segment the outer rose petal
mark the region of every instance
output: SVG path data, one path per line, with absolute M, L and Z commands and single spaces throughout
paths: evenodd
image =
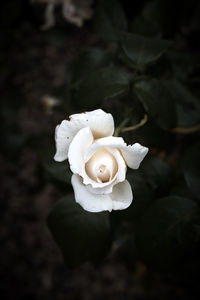
M 87 211 L 91 212 L 112 211 L 112 209 L 116 210 L 120 210 L 125 209 L 131 204 L 133 196 L 132 195 L 132 191 L 130 185 L 127 180 L 114 186 L 113 191 L 111 194 L 104 194 L 106 195 L 99 194 L 99 195 L 89 192 L 85 185 L 82 182 L 81 177 L 77 175 L 73 175 L 71 180 L 75 195 L 75 199 L 77 203 L 78 203 Z
M 86 211 L 93 212 L 99 212 L 107 210 L 110 211 L 112 210 L 112 201 L 109 194 L 104 195 L 100 194 L 99 195 L 89 192 L 85 185 L 83 184 L 80 176 L 76 175 L 72 175 L 72 179 L 71 180 L 75 195 L 75 201 L 81 205 Z
M 91 131 L 89 127 L 85 127 L 87 128 L 83 128 L 77 133 L 69 147 L 68 157 L 70 165 L 70 167 L 73 173 L 83 176 L 85 175 L 85 158 L 87 151 L 88 147 L 92 144 L 93 140 L 93 136 Z
M 60 162 L 66 159 L 67 159 L 68 153 L 68 149 L 71 142 L 74 136 L 74 133 L 71 127 L 72 127 L 70 122 L 65 120 L 60 123 L 62 124 L 56 126 L 55 133 L 56 151 L 56 153 L 53 159 Z
M 138 169 L 140 165 L 140 164 L 148 152 L 148 148 L 143 146 L 138 143 L 135 143 L 135 144 L 127 146 L 120 148 L 123 156 L 128 166 L 133 169 Z
M 132 190 L 130 185 L 128 181 L 126 180 L 122 182 L 115 185 L 113 189 L 113 191 L 110 195 L 110 196 L 112 200 L 112 206 L 113 210 L 120 210 L 128 208 L 132 202 L 133 198 Z
M 75 124 L 79 129 L 85 127 L 90 127 L 91 130 L 95 139 L 97 139 L 101 137 L 111 136 L 114 132 L 114 121 L 112 115 L 109 113 L 107 113 L 100 109 L 89 112 L 87 112 L 79 114 L 75 114 L 70 116 L 71 122 Z
M 95 139 L 102 137 L 109 136 L 113 134 L 114 130 L 114 122 L 113 118 L 111 114 L 107 113 L 100 109 L 94 111 L 78 114 L 74 114 L 69 117 L 69 121 L 65 120 L 59 125 L 56 128 L 55 134 L 56 148 L 56 153 L 54 157 L 55 161 L 62 161 L 67 159 L 69 146 L 73 139 L 80 129 L 87 127 L 89 127 L 91 130 Z
M 123 156 L 129 168 L 137 169 L 139 166 L 141 162 L 147 153 L 149 149 L 143 146 L 142 146 L 138 143 L 136 143 L 132 145 L 127 146 L 127 145 L 121 137 L 116 137 L 110 136 L 108 137 L 102 138 L 97 140 L 92 144 L 88 150 L 88 152 L 87 161 L 92 156 L 94 152 L 96 152 L 99 148 L 104 147 L 112 148 L 116 148 L 120 149 Z

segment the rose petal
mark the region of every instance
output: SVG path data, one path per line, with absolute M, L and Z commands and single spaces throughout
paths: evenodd
M 113 179 L 108 182 L 104 183 L 97 183 L 91 182 L 84 180 L 84 182 L 87 182 L 87 188 L 90 192 L 98 194 L 109 194 L 112 192 L 113 188 L 113 186 L 117 183 L 125 180 L 126 175 L 126 171 L 127 169 L 124 160 L 122 156 L 117 149 L 110 149 L 106 148 L 108 151 L 112 153 L 115 158 L 117 162 L 118 169 L 117 172 L 113 178 Z
M 127 169 L 125 162 L 119 150 L 114 148 L 111 148 L 107 147 L 106 149 L 112 153 L 116 160 L 117 161 L 118 169 L 116 176 L 116 183 L 118 183 L 124 181 L 126 177 L 126 173 Z
M 97 187 L 97 185 L 91 184 L 89 184 L 85 185 L 88 191 L 94 194 L 103 194 L 101 195 L 109 194 L 111 193 L 114 185 L 116 181 L 116 180 L 117 179 L 113 180 L 112 181 L 108 183 L 110 184 L 102 185 L 102 183 L 100 187 Z
M 107 113 L 100 109 L 94 111 L 78 114 L 74 114 L 69 117 L 70 119 L 69 121 L 65 120 L 59 125 L 56 128 L 55 135 L 56 149 L 56 153 L 54 157 L 55 161 L 62 161 L 67 159 L 69 146 L 72 141 L 74 137 L 78 132 L 81 129 L 88 126 L 91 130 L 95 139 L 106 136 L 112 135 L 114 131 L 114 122 L 113 118 L 111 114 Z
M 87 152 L 93 141 L 93 136 L 91 131 L 90 128 L 86 127 L 81 129 L 74 138 L 70 145 L 68 153 L 68 157 L 70 165 L 71 171 L 76 174 L 80 175 L 83 179 L 83 183 L 87 185 L 91 185 L 93 189 L 94 188 L 104 188 L 109 185 L 113 184 L 116 178 L 116 176 L 114 176 L 114 178 L 108 182 L 103 183 L 97 182 L 91 179 L 88 175 L 85 170 L 85 165 L 86 161 L 85 157 L 87 156 Z M 103 190 L 102 193 L 104 193 Z
M 113 188 L 117 183 L 122 182 L 125 180 L 126 176 L 126 172 L 127 168 L 123 158 L 119 151 L 117 149 L 107 148 L 106 149 L 112 153 L 115 158 L 117 162 L 118 168 L 118 170 L 115 176 L 112 181 L 109 182 L 111 183 L 105 186 L 100 186 L 96 187 L 95 185 L 90 185 L 92 184 L 87 185 L 87 188 L 90 192 L 98 194 L 108 194 L 112 193 L 113 189 Z
M 91 130 L 95 139 L 97 139 L 101 137 L 110 136 L 114 133 L 114 121 L 112 115 L 109 113 L 107 113 L 100 109 L 98 109 L 93 111 L 84 113 L 71 115 L 70 118 L 72 123 L 76 124 L 77 127 L 81 128 L 86 127 L 90 127 Z
M 94 154 L 89 161 L 85 164 L 85 168 L 87 173 L 89 177 L 98 182 L 105 182 L 109 181 L 114 177 L 117 172 L 118 168 L 117 159 L 116 161 L 115 156 L 104 148 L 102 148 L 97 151 Z
M 135 143 L 135 144 L 123 147 L 120 148 L 123 156 L 128 166 L 133 169 L 137 169 L 139 168 L 140 164 L 148 152 L 148 148 L 143 146 L 138 143 Z
M 72 179 L 71 180 L 74 191 L 75 197 L 76 202 L 80 204 L 86 211 L 92 212 L 96 212 L 107 211 L 105 210 L 111 211 L 112 209 L 112 201 L 109 195 L 97 195 L 92 193 L 88 191 L 86 187 L 82 182 L 81 177 L 77 175 L 72 175 Z
M 132 202 L 133 197 L 131 188 L 129 183 L 126 179 L 125 181 L 114 186 L 113 193 L 104 195 L 100 194 L 94 194 L 87 190 L 86 186 L 82 183 L 82 180 L 80 176 L 76 175 L 72 175 L 72 179 L 71 180 L 74 191 L 75 197 L 75 201 L 81 205 L 86 211 L 93 212 L 98 212 L 105 211 L 120 210 L 128 208 Z
M 112 209 L 115 210 L 120 210 L 128 208 L 132 202 L 133 198 L 132 190 L 130 185 L 128 181 L 126 180 L 124 181 L 119 183 L 114 186 L 113 191 L 110 195 L 110 196 L 112 200 Z
M 96 140 L 90 147 L 88 150 L 87 156 L 86 158 L 87 162 L 93 154 L 99 149 L 103 147 L 112 148 L 119 148 L 121 146 L 126 145 L 123 139 L 124 138 L 119 137 L 107 136 L 109 137 L 104 137 Z
M 88 150 L 88 154 L 86 160 L 90 159 L 94 152 L 96 152 L 100 147 L 116 148 L 120 149 L 123 156 L 127 164 L 130 168 L 137 169 L 139 166 L 141 162 L 147 153 L 149 149 L 143 146 L 138 143 L 136 143 L 132 145 L 127 146 L 127 145 L 121 137 L 116 137 L 110 136 L 108 137 L 102 138 L 97 140 L 92 144 Z
M 69 122 L 69 121 L 64 120 L 60 125 L 57 125 L 55 132 L 56 151 L 54 158 L 55 161 L 59 161 L 60 162 L 66 159 L 67 159 L 68 153 L 68 149 L 71 142 L 74 136 L 74 133 Z
M 87 128 L 82 128 L 76 135 L 71 143 L 69 147 L 68 156 L 70 167 L 72 172 L 76 174 L 78 174 L 83 177 L 85 177 L 86 173 L 85 172 L 85 158 L 87 151 L 87 150 L 92 143 L 93 141 L 93 137 L 90 127 L 85 127 Z

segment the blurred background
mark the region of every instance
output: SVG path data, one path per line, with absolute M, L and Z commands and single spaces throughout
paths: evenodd
M 199 290 L 200 190 L 200 147 L 199 140 L 200 118 L 200 6 L 199 0 L 142 0 L 138 1 L 114 0 L 1 0 L 0 19 L 1 43 L 0 55 L 1 123 L 0 135 L 1 143 L 0 159 L 1 189 L 0 214 L 1 276 L 0 291 L 2 299 L 22 300 L 51 299 L 57 300 L 72 299 L 199 299 Z M 84 213 L 73 200 L 73 193 L 70 181 L 71 174 L 67 163 L 57 163 L 52 160 L 55 152 L 54 133 L 56 125 L 73 113 L 101 108 L 113 114 L 116 127 L 126 120 L 126 126 L 135 126 L 134 130 L 119 134 L 129 143 L 139 142 L 151 149 L 139 171 L 127 171 L 134 192 L 134 202 L 127 211 L 97 214 Z M 102 226 L 101 237 L 93 233 L 91 225 L 87 230 L 76 222 L 71 206 L 82 221 Z M 63 218 L 69 222 L 62 221 L 62 203 L 53 209 L 47 225 L 46 220 L 55 203 L 65 196 L 70 206 Z M 75 239 L 70 234 L 71 223 L 75 228 Z M 77 240 L 80 235 L 85 237 L 85 242 Z

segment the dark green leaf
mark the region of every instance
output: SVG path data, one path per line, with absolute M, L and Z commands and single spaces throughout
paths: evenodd
M 95 31 L 104 39 L 110 42 L 111 41 L 118 41 L 119 39 L 119 35 L 120 31 L 125 31 L 127 27 L 127 24 L 126 17 L 122 8 L 118 0 L 102 0 L 104 1 L 99 1 L 99 4 L 96 9 L 94 17 L 94 23 Z
M 119 224 L 116 231 L 115 242 L 114 256 L 115 257 L 120 260 L 122 260 L 129 264 L 129 266 L 133 265 L 136 261 L 136 256 L 135 239 L 133 230 L 133 226 L 131 223 L 127 222 L 123 222 Z
M 173 266 L 177 262 L 181 260 L 190 246 L 190 236 L 188 232 L 191 223 L 195 220 L 198 208 L 196 204 L 193 200 L 181 197 L 173 196 L 159 199 L 151 205 L 151 206 L 144 214 L 138 227 L 137 234 L 137 239 L 139 250 L 143 259 L 147 262 L 155 267 L 168 266 Z
M 185 179 L 188 186 L 192 192 L 194 196 L 198 199 L 200 199 L 200 144 L 198 143 L 199 144 L 195 144 L 188 149 L 187 150 L 184 155 L 182 163 L 182 166 Z
M 158 60 L 168 47 L 170 46 L 171 42 L 167 40 L 165 40 L 158 38 L 148 38 L 140 35 L 128 33 L 124 33 L 122 36 L 122 46 L 123 50 L 128 58 L 131 60 L 135 67 L 137 69 L 141 71 L 149 64 L 154 62 Z
M 140 100 L 143 104 L 146 111 L 149 117 L 158 125 L 163 129 L 170 129 L 176 127 L 176 107 L 173 99 L 168 89 L 164 84 L 162 80 L 152 79 L 150 80 L 144 80 L 136 82 L 134 86 L 134 90 Z
M 191 191 L 188 187 L 185 181 L 186 180 L 182 180 L 177 183 L 176 184 L 172 189 L 170 193 L 171 195 L 175 196 L 179 196 L 189 198 L 193 199 L 193 195 Z
M 177 121 L 177 126 L 184 127 L 191 127 L 200 123 L 200 106 L 199 99 L 198 99 L 184 86 L 179 82 L 176 80 L 169 80 L 171 81 L 166 81 L 166 85 L 169 90 L 171 94 L 171 96 L 176 104 L 177 116 L 178 120 Z
M 102 67 L 106 67 L 112 63 L 111 57 L 109 53 L 102 49 L 98 48 L 90 48 L 88 49 L 82 53 L 80 55 L 75 61 L 73 64 L 72 68 L 73 72 L 73 79 L 75 82 L 87 77 L 88 73 L 95 72 L 97 68 L 98 69 Z
M 135 170 L 129 170 L 128 173 L 127 178 L 130 183 L 132 187 L 134 198 L 133 203 L 129 209 L 122 214 L 127 218 L 130 219 L 134 222 L 138 220 L 144 213 L 154 200 L 156 193 L 162 192 L 168 190 L 172 179 L 171 173 L 171 169 L 165 161 L 158 157 L 154 156 L 148 156 L 143 162 L 139 170 L 133 171 Z
M 198 64 L 199 62 L 199 58 L 193 54 L 194 55 L 192 55 L 188 53 L 182 53 L 179 51 L 167 51 L 167 58 L 169 58 L 173 72 L 176 78 L 177 78 L 180 80 L 184 80 L 188 78 L 188 76 L 190 76 L 195 68 Z
M 143 126 L 134 131 L 133 130 L 132 137 L 136 140 L 139 142 L 139 143 L 148 145 L 148 147 L 164 148 L 167 149 L 171 150 L 171 146 L 169 144 L 169 140 L 174 134 L 168 131 L 162 129 L 158 126 L 152 121 L 151 121 L 149 117 L 147 123 Z
M 170 184 L 172 180 L 172 172 L 170 167 L 167 163 L 167 162 L 160 158 L 156 156 L 152 156 L 148 155 L 148 156 L 144 161 L 142 164 L 141 169 L 143 170 L 146 180 L 153 190 L 164 190 L 168 189 Z
M 146 18 L 142 16 L 137 16 L 131 26 L 132 32 L 132 33 L 148 37 L 160 37 L 161 33 L 160 34 L 160 29 L 157 23 L 147 19 Z
M 75 95 L 75 99 L 78 104 L 80 101 L 84 108 L 90 107 L 95 107 L 101 103 L 105 100 L 119 96 L 125 93 L 129 87 L 129 82 L 131 77 L 130 74 L 116 67 L 106 67 L 108 68 L 103 68 L 90 73 L 80 82 L 76 88 Z
M 57 201 L 48 217 L 47 221 L 51 232 L 59 246 L 60 247 L 67 265 L 72 267 L 79 265 L 84 262 L 92 260 L 93 261 L 99 261 L 99 259 L 103 257 L 107 248 L 109 241 L 110 226 L 108 213 L 104 212 L 100 213 L 89 213 L 82 209 L 80 205 L 75 202 L 73 195 L 68 195 Z
M 142 171 L 141 169 L 136 171 L 132 170 L 128 170 L 128 173 L 127 178 L 130 183 L 132 187 L 133 193 L 133 202 L 129 209 L 123 212 L 123 215 L 134 222 L 139 218 L 140 218 L 153 199 L 154 195 L 154 193 L 152 189 L 146 180 L 143 170 Z
M 194 235 L 195 241 L 198 242 L 200 241 L 200 225 L 199 224 L 195 224 L 193 225 Z
M 145 113 L 146 113 L 143 105 L 140 100 L 139 100 L 137 96 L 133 95 L 133 98 L 130 98 L 130 95 L 128 95 L 129 99 L 129 103 L 131 104 L 132 111 L 131 109 L 131 112 L 129 107 L 130 115 L 130 124 L 132 125 L 136 125 L 140 123 L 140 122 L 144 117 Z

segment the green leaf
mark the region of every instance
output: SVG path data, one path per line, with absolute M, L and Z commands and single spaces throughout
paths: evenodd
M 171 184 L 172 178 L 172 171 L 170 167 L 167 163 L 167 162 L 160 158 L 156 156 L 152 156 L 148 155 L 148 156 L 144 161 L 142 164 L 141 169 L 144 173 L 145 178 L 152 190 L 164 190 L 169 189 L 169 185 Z
M 155 195 L 164 191 L 168 191 L 170 185 L 172 180 L 171 171 L 170 167 L 165 161 L 158 157 L 154 156 L 148 156 L 142 163 L 139 170 L 128 170 L 127 178 L 130 183 L 132 187 L 134 199 L 132 204 L 128 210 L 122 213 L 126 218 L 135 222 L 142 217 L 146 210 L 151 204 L 155 197 Z
M 99 3 L 96 9 L 94 17 L 94 26 L 96 33 L 105 40 L 111 42 L 109 41 L 113 41 L 115 42 L 119 40 L 119 35 L 120 31 L 125 31 L 127 28 L 127 22 L 125 14 L 118 0 L 101 0 L 103 1 L 99 1 Z
M 76 87 L 75 94 L 74 92 L 75 101 L 80 104 L 85 108 L 89 108 L 94 107 L 101 104 L 105 100 L 116 97 L 120 96 L 128 90 L 129 86 L 129 82 L 131 78 L 131 75 L 125 71 L 120 69 L 116 67 L 105 67 L 107 68 L 102 68 L 93 72 L 89 73 Z
M 170 60 L 172 69 L 173 71 L 174 77 L 180 80 L 185 80 L 190 76 L 192 75 L 192 72 L 194 72 L 196 66 L 198 66 L 199 62 L 199 56 L 197 55 L 191 54 L 187 52 L 183 52 L 171 50 L 172 51 L 168 50 L 166 55 L 169 60 Z
M 112 62 L 111 56 L 109 53 L 102 49 L 98 48 L 90 48 L 83 52 L 82 52 L 72 65 L 73 77 L 73 81 L 78 81 L 86 77 L 87 77 L 88 73 L 95 72 L 96 72 L 96 68 L 97 69 L 109 66 Z
M 139 143 L 148 145 L 149 148 L 169 149 L 170 150 L 169 140 L 175 135 L 169 131 L 164 130 L 162 129 L 152 121 L 151 121 L 149 117 L 147 123 L 143 126 L 132 132 L 132 137 L 139 142 Z
M 200 143 L 198 143 L 193 145 L 188 149 L 187 149 L 183 157 L 182 166 L 185 179 L 188 186 L 195 197 L 200 200 Z
M 198 242 L 200 241 L 200 225 L 199 224 L 195 224 L 193 225 L 194 235 L 195 241 Z
M 173 99 L 168 89 L 165 85 L 162 80 L 153 79 L 149 80 L 143 80 L 136 82 L 134 86 L 134 90 L 140 100 L 143 104 L 146 111 L 149 117 L 159 126 L 163 129 L 170 129 L 175 127 L 177 122 L 176 111 L 176 107 Z
M 130 222 L 125 222 L 117 223 L 119 222 L 115 223 L 119 225 L 117 227 L 115 230 L 115 248 L 113 252 L 114 256 L 114 258 L 124 262 L 128 264 L 130 266 L 134 266 L 135 263 L 137 258 L 136 255 L 135 239 L 133 231 L 133 226 Z M 123 220 L 125 219 L 122 216 Z
M 146 113 L 142 103 L 141 102 L 138 98 L 137 96 L 136 98 L 134 94 L 132 98 L 130 97 L 133 95 L 128 94 L 129 103 L 130 103 L 132 111 L 129 107 L 130 115 L 130 122 L 131 126 L 135 126 L 141 122 L 141 120 L 143 120 Z
M 137 229 L 137 242 L 141 257 L 148 263 L 155 268 L 166 267 L 172 267 L 176 263 L 180 262 L 191 245 L 190 242 L 191 242 L 189 230 L 190 226 L 195 219 L 198 211 L 198 208 L 196 204 L 193 200 L 182 197 L 172 196 L 159 199 L 153 203 L 149 209 L 145 212 Z
M 98 261 L 105 253 L 109 244 L 110 226 L 108 213 L 104 212 L 100 213 L 89 213 L 82 209 L 80 205 L 75 202 L 73 195 L 69 194 L 58 201 L 54 206 L 48 217 L 47 222 L 51 232 L 62 252 L 67 265 L 72 267 L 77 266 L 86 261 Z
M 134 21 L 131 25 L 131 29 L 132 33 L 148 37 L 160 37 L 161 34 L 159 26 L 157 23 L 152 21 L 148 19 L 143 16 L 137 16 L 134 20 Z
M 179 182 L 174 185 L 170 193 L 171 195 L 175 196 L 179 196 L 193 199 L 194 198 L 192 193 L 190 189 L 188 187 L 185 181 L 186 180 L 180 180 Z
M 148 38 L 140 35 L 128 33 L 124 33 L 122 36 L 122 48 L 127 57 L 131 60 L 137 70 L 143 71 L 148 64 L 155 62 L 160 58 L 167 48 L 171 45 L 170 41 L 158 38 Z
M 124 217 L 133 221 L 134 222 L 143 215 L 143 214 L 146 209 L 150 204 L 154 197 L 154 193 L 151 187 L 146 180 L 143 170 L 139 169 L 141 170 L 128 170 L 127 178 L 132 187 L 133 195 L 133 202 L 129 209 L 123 212 L 123 216 L 121 217 L 125 218 Z
M 196 98 L 186 87 L 176 80 L 169 80 L 165 82 L 165 83 L 171 94 L 171 96 L 176 104 L 177 118 L 177 126 L 180 127 L 191 127 L 200 123 L 200 106 L 199 99 Z

